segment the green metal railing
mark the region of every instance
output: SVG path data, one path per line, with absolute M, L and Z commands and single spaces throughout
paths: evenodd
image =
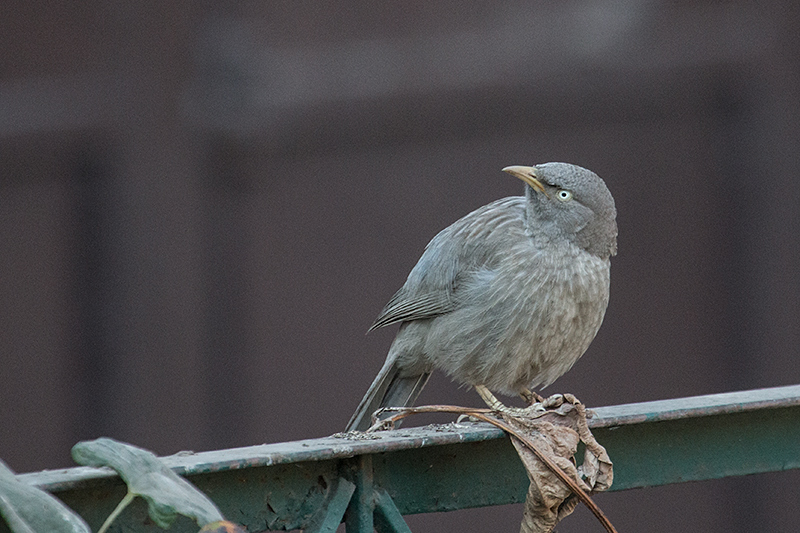
M 482 424 L 468 423 L 380 432 L 359 440 L 332 437 L 166 457 L 165 462 L 212 498 L 229 520 L 245 525 L 251 531 L 293 529 L 333 532 L 343 519 L 348 532 L 407 531 L 401 515 L 524 502 L 528 478 L 510 442 L 501 431 Z M 800 385 L 598 408 L 589 423 L 597 440 L 607 449 L 614 463 L 614 484 L 611 491 L 800 468 Z M 127 492 L 123 482 L 110 470 L 81 467 L 20 475 L 20 479 L 52 492 L 79 513 L 95 531 Z M 163 531 L 146 519 L 146 506 L 140 501 L 125 511 L 116 522 L 116 530 Z M 172 526 L 171 531 L 196 531 L 198 526 L 184 518 Z

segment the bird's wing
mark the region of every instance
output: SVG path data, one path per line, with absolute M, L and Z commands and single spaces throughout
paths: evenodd
M 409 294 L 405 285 L 389 301 L 371 327 L 369 331 L 395 323 L 433 317 L 450 311 L 454 308 L 449 290 L 430 290 L 423 292 L 417 291 L 417 294 Z
M 472 212 L 443 230 L 431 240 L 417 264 L 410 273 L 406 282 L 389 301 L 371 327 L 370 331 L 390 324 L 434 317 L 454 310 L 459 303 L 455 293 L 458 287 L 469 276 L 485 267 L 492 260 L 494 246 L 502 244 L 502 236 L 508 225 L 521 226 L 524 215 L 524 197 L 511 197 L 495 201 Z

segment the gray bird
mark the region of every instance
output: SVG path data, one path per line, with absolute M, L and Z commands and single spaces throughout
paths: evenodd
M 503 198 L 473 211 L 434 236 L 404 284 L 383 309 L 369 331 L 395 323 L 401 324 L 384 364 L 348 424 L 347 430 L 364 430 L 369 427 L 371 414 L 381 407 L 412 405 L 435 367 L 459 383 L 509 395 L 530 395 L 529 388 L 545 387 L 569 370 L 587 349 L 601 325 L 609 299 L 610 257 L 616 254 L 617 225 L 614 199 L 602 179 L 587 169 L 564 163 L 547 163 L 531 167 L 510 165 L 502 170 L 525 182 L 525 196 Z

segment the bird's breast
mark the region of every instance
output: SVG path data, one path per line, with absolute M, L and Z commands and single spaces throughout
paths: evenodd
M 498 385 L 507 387 L 506 393 L 514 393 L 523 388 L 549 385 L 571 368 L 587 349 L 600 327 L 608 304 L 610 276 L 609 262 L 575 247 L 562 247 L 543 254 L 531 262 L 529 276 L 517 272 L 513 274 L 511 302 L 507 324 L 498 324 L 503 333 L 497 344 L 494 359 L 502 358 L 510 362 L 505 371 L 497 369 Z
M 586 350 L 600 327 L 608 301 L 609 283 L 609 262 L 570 245 L 551 247 L 542 251 L 522 242 L 520 246 L 510 248 L 491 265 L 473 271 L 458 290 L 458 308 L 433 326 L 427 349 L 435 365 L 448 370 L 455 379 L 471 385 L 483 384 L 493 391 L 514 395 L 524 388 L 548 385 L 568 370 Z

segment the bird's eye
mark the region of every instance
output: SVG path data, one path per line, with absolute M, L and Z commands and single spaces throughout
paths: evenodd
M 562 189 L 557 192 L 557 197 L 560 201 L 565 202 L 569 201 L 573 198 L 573 194 L 569 191 L 564 189 Z

